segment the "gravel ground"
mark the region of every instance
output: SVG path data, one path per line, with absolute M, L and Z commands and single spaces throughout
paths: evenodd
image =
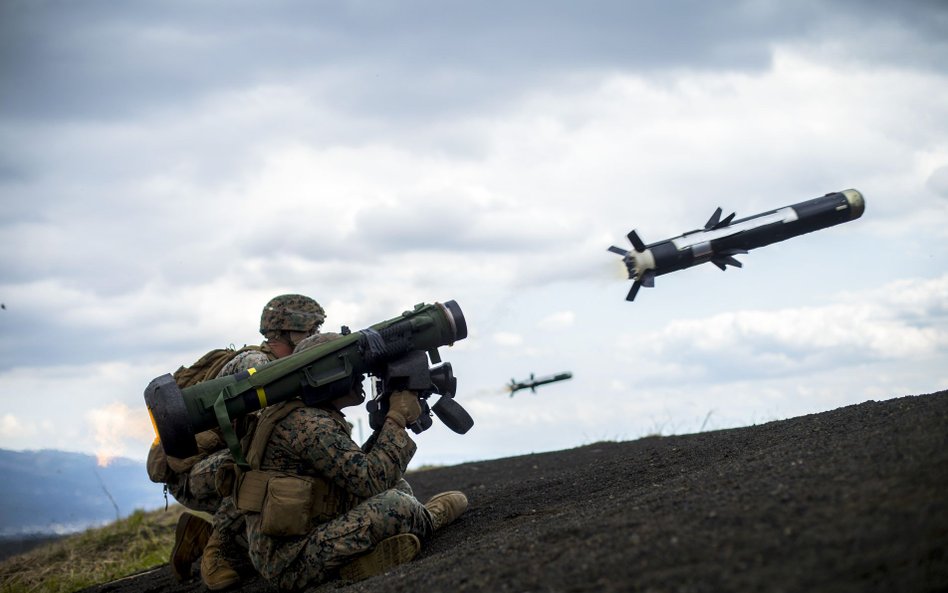
M 861 404 L 822 413 L 745 428 L 623 442 L 603 442 L 569 450 L 472 463 L 416 473 L 408 477 L 421 500 L 443 490 L 460 489 L 470 497 L 470 511 L 436 535 L 418 558 L 384 575 L 346 586 L 336 580 L 311 590 L 319 593 L 436 592 L 599 592 L 618 591 L 679 592 L 762 591 L 773 592 L 948 591 L 948 391 Z M 199 579 L 181 585 L 173 580 L 167 565 L 126 579 L 86 589 L 86 593 L 176 592 L 205 592 Z M 248 575 L 238 593 L 273 591 L 262 580 Z

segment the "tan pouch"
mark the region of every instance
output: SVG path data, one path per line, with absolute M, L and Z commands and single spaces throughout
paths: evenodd
M 205 457 L 226 447 L 226 444 L 219 429 L 215 429 L 198 433 L 195 437 L 199 454 Z
M 166 456 L 167 463 L 172 472 L 179 474 L 188 473 L 198 462 L 207 457 L 207 455 L 199 453 L 199 454 L 183 459 L 171 456 Z
M 267 485 L 272 476 L 269 472 L 254 470 L 242 471 L 237 473 L 236 486 L 234 493 L 235 504 L 240 511 L 259 513 L 263 510 L 267 492 Z
M 261 514 L 261 532 L 270 536 L 296 536 L 308 533 L 310 526 L 314 482 L 305 478 L 290 476 L 278 476 L 269 478 L 266 488 L 266 496 Z
M 166 483 L 171 477 L 174 474 L 168 464 L 168 460 L 161 444 L 159 441 L 155 441 L 152 445 L 149 451 L 146 462 L 146 467 L 149 479 L 153 482 L 158 483 Z

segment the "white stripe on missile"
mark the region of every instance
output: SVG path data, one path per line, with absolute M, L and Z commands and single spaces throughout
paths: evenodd
M 718 229 L 706 231 L 701 231 L 676 238 L 671 241 L 679 251 L 707 242 L 737 234 L 741 232 L 775 223 L 788 223 L 798 220 L 798 215 L 792 207 L 786 207 L 772 213 L 748 219 L 739 223 Z

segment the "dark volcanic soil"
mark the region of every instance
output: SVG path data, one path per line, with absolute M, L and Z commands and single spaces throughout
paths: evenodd
M 467 464 L 412 474 L 409 479 L 421 500 L 441 490 L 461 489 L 470 497 L 470 510 L 457 522 L 438 533 L 417 559 L 384 575 L 348 586 L 332 581 L 315 590 L 320 593 L 391 592 L 655 591 L 694 592 L 743 591 L 919 592 L 948 590 L 948 392 L 854 405 L 829 412 L 746 428 L 617 443 L 605 442 L 570 450 Z M 85 590 L 98 593 L 206 591 L 199 579 L 183 585 L 174 582 L 167 565 L 139 575 Z M 265 583 L 251 576 L 238 591 L 245 593 L 271 591 Z

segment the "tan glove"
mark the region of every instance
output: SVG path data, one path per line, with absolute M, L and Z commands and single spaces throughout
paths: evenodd
M 417 420 L 421 413 L 421 406 L 417 394 L 412 391 L 396 391 L 390 396 L 389 403 L 389 410 L 386 417 L 394 422 L 399 426 L 403 428 Z

